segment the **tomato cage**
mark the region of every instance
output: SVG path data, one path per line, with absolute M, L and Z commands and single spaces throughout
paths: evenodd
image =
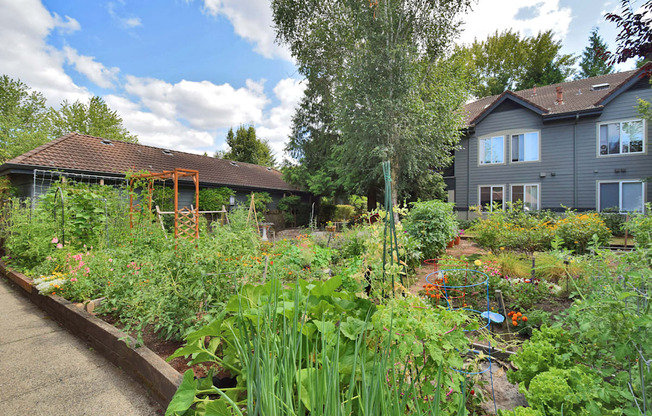
M 463 268 L 450 268 L 437 270 L 427 275 L 425 289 L 427 298 L 438 306 L 442 306 L 452 310 L 458 310 L 462 309 L 479 314 L 483 319 L 483 323 L 486 316 L 486 323 L 478 329 L 469 329 L 464 331 L 473 331 L 486 328 L 489 328 L 490 321 L 489 316 L 490 307 L 489 300 L 489 276 L 481 271 Z
M 434 303 L 439 306 L 451 307 L 451 304 L 463 307 L 467 306 L 465 301 L 466 297 L 466 291 L 458 288 L 444 288 L 444 286 L 466 286 L 469 281 L 469 275 L 468 262 L 464 260 L 452 258 L 437 258 L 424 261 L 425 264 L 432 265 L 434 271 L 426 277 L 427 284 L 424 287 L 427 297 L 434 299 Z M 448 270 L 461 270 L 466 271 L 463 273 L 455 273 L 453 276 L 446 273 L 438 273 L 442 268 Z
M 490 310 L 489 291 L 489 277 L 486 273 L 476 270 L 465 268 L 468 264 L 465 260 L 449 259 L 432 259 L 425 262 L 433 265 L 435 270 L 426 276 L 426 296 L 437 305 L 445 307 L 450 310 L 464 310 L 478 315 L 479 322 L 475 328 L 476 321 L 462 330 L 465 332 L 472 332 L 490 328 L 492 314 Z M 478 350 L 476 344 L 466 351 L 459 351 L 463 355 L 478 355 L 483 354 L 482 358 L 487 360 L 488 365 L 483 369 L 476 371 L 450 367 L 454 371 L 469 376 L 474 376 L 488 373 L 491 385 L 491 392 L 494 403 L 494 408 L 497 413 L 493 381 L 492 360 L 493 362 L 491 341 L 487 337 L 485 351 Z M 449 262 L 446 266 L 457 264 L 463 267 L 441 269 L 444 260 Z M 464 393 L 465 387 L 464 383 L 461 387 Z

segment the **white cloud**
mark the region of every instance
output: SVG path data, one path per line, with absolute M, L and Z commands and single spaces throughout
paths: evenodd
M 241 37 L 255 44 L 255 51 L 268 58 L 272 58 L 276 57 L 290 61 L 292 60 L 290 52 L 287 48 L 275 44 L 275 32 L 273 28 L 273 24 L 271 8 L 269 0 L 204 0 L 204 12 L 213 16 L 223 15 L 230 21 L 234 28 L 235 33 Z
M 221 129 L 244 123 L 257 123 L 263 119 L 263 110 L 269 101 L 263 92 L 263 83 L 248 80 L 244 88 L 234 88 L 228 83 L 217 85 L 207 81 L 196 82 L 183 80 L 175 84 L 155 79 L 127 76 L 126 91 L 135 96 L 148 108 L 154 113 L 162 117 L 184 119 L 193 128 L 208 130 Z
M 306 82 L 288 78 L 279 81 L 273 91 L 280 103 L 278 106 L 272 108 L 263 123 L 257 126 L 257 137 L 268 140 L 271 148 L 279 156 L 284 154 L 284 149 L 291 131 L 291 119 L 306 87 Z
M 132 17 L 134 18 L 129 18 L 123 19 L 123 23 L 124 23 L 126 27 L 130 28 L 142 26 L 142 22 L 140 18 L 136 17 Z
M 473 11 L 463 17 L 464 23 L 464 30 L 461 35 L 460 41 L 467 44 L 472 43 L 474 39 L 483 40 L 496 31 L 501 32 L 509 28 L 526 36 L 531 36 L 543 31 L 552 30 L 558 39 L 563 41 L 567 34 L 572 20 L 570 7 L 562 8 L 559 4 L 559 0 L 480 0 L 473 7 Z
M 119 14 L 116 10 L 116 4 L 113 2 L 109 2 L 106 7 L 108 12 L 110 16 L 114 19 L 122 26 L 126 28 L 133 28 L 142 26 L 142 20 L 138 17 L 125 17 Z M 125 5 L 124 1 L 119 1 L 122 6 Z
M 190 128 L 173 118 L 164 117 L 144 110 L 141 106 L 125 98 L 114 95 L 109 95 L 104 97 L 108 106 L 119 113 L 123 119 L 124 126 L 131 132 L 137 135 L 141 144 L 196 153 L 204 153 L 198 149 L 212 146 L 214 142 L 214 134 L 209 132 Z
M 66 46 L 63 51 L 66 57 L 67 61 L 75 67 L 76 71 L 82 74 L 95 84 L 102 88 L 112 88 L 119 72 L 119 68 L 115 67 L 108 68 L 96 61 L 94 57 L 79 55 L 76 50 L 70 47 Z
M 250 123 L 255 125 L 259 136 L 267 140 L 277 154 L 281 154 L 290 131 L 291 117 L 305 87 L 304 83 L 293 79 L 283 79 L 272 88 L 276 104 L 272 105 L 272 101 L 265 91 L 265 80 L 247 80 L 243 86 L 234 86 L 228 83 L 218 84 L 207 81 L 189 81 L 169 82 L 158 79 L 132 76 L 118 77 L 120 69 L 106 65 L 70 46 L 59 49 L 47 44 L 48 36 L 56 30 L 66 33 L 82 29 L 77 21 L 67 16 L 62 18 L 46 9 L 39 0 L 11 1 L 0 1 L 0 69 L 0 73 L 21 80 L 35 90 L 43 93 L 49 104 L 56 107 L 65 99 L 87 101 L 93 94 L 88 90 L 75 84 L 66 72 L 67 64 L 101 88 L 113 88 L 118 92 L 103 97 L 108 106 L 119 113 L 127 129 L 138 136 L 142 144 L 200 153 L 207 149 L 223 148 L 225 132 L 228 128 Z
M 39 0 L 15 0 L 0 2 L 0 69 L 0 73 L 5 74 L 15 79 L 19 79 L 35 90 L 42 92 L 47 99 L 49 105 L 57 106 L 65 99 L 72 101 L 88 99 L 92 95 L 84 88 L 77 86 L 65 72 L 63 66 L 65 58 L 62 52 L 46 44 L 46 38 L 54 29 L 66 33 L 80 29 L 79 23 L 74 19 L 67 16 L 63 18 L 46 10 Z

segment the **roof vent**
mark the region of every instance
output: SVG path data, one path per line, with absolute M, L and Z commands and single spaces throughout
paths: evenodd
M 112 146 L 113 144 L 111 140 L 107 139 L 103 139 L 102 138 L 101 143 L 105 145 L 110 145 Z
M 232 161 L 229 163 L 233 166 L 239 167 L 239 166 L 236 162 Z
M 591 86 L 591 90 L 594 91 L 596 91 L 608 89 L 610 88 L 610 84 L 608 83 L 604 83 L 600 84 L 595 84 Z
M 270 167 L 265 168 L 269 171 L 272 171 L 272 168 Z
M 162 152 L 163 154 L 171 156 L 173 155 L 170 149 L 164 149 Z

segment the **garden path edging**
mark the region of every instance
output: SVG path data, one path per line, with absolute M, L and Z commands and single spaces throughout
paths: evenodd
M 0 261 L 0 273 L 24 290 L 31 301 L 55 319 L 76 336 L 85 341 L 107 359 L 127 373 L 138 383 L 151 393 L 153 398 L 165 409 L 182 381 L 182 376 L 173 368 L 161 358 L 145 346 L 135 348 L 136 340 L 130 336 L 57 295 L 41 295 L 33 288 L 31 279 L 24 275 L 8 268 L 4 262 Z

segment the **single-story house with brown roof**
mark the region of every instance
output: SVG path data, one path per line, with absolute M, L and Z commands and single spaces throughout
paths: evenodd
M 216 158 L 150 146 L 109 140 L 77 133 L 69 133 L 0 165 L 0 176 L 8 175 L 21 196 L 33 197 L 39 193 L 35 172 L 55 170 L 71 173 L 102 177 L 110 182 L 111 178 L 124 179 L 126 171 L 139 171 L 160 172 L 176 168 L 191 169 L 199 171 L 200 188 L 229 187 L 237 193 L 234 201 L 247 202 L 251 192 L 268 192 L 273 200 L 269 207 L 274 210 L 279 199 L 286 195 L 301 195 L 307 202 L 311 196 L 283 180 L 281 172 L 274 168 Z M 189 206 L 192 202 L 194 193 L 194 185 L 180 183 L 180 204 Z
M 563 210 L 562 205 L 579 210 L 597 210 L 614 209 L 621 212 L 644 211 L 646 202 L 651 202 L 652 183 L 643 180 L 652 176 L 651 125 L 637 112 L 638 99 L 652 100 L 649 73 L 652 65 L 648 64 L 639 69 L 517 91 L 506 91 L 501 94 L 480 99 L 465 106 L 467 129 L 455 154 L 454 167 L 445 173 L 450 200 L 455 202 L 461 218 L 469 218 L 468 208 L 479 205 L 490 210 L 493 203 L 504 208 L 507 202 L 521 202 L 526 210 L 552 209 Z

